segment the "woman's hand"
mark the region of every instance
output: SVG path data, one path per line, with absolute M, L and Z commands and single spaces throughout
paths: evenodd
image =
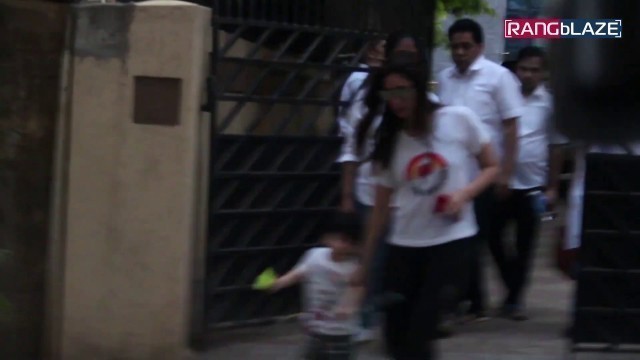
M 455 217 L 459 217 L 461 213 L 468 201 L 468 199 L 462 191 L 458 191 L 449 195 L 449 198 L 444 211 L 444 214 L 450 216 Z
M 457 218 L 459 217 L 463 209 L 470 199 L 467 193 L 463 189 L 462 191 L 454 192 L 449 194 L 445 194 L 439 195 L 436 201 L 436 205 L 434 211 L 441 214 L 452 217 Z

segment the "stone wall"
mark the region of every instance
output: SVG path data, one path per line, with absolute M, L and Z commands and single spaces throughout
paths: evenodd
M 66 9 L 64 5 L 32 0 L 0 0 L 0 247 L 11 251 L 12 255 L 5 264 L 0 265 L 0 294 L 4 294 L 12 304 L 13 308 L 7 317 L 0 320 L 0 359 L 40 359 L 44 322 L 45 274 L 52 167 L 53 142 L 57 113 L 61 55 L 65 35 Z

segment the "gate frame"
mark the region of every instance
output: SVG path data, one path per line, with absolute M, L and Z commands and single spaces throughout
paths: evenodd
M 220 101 L 252 101 L 265 103 L 272 102 L 285 103 L 291 106 L 339 106 L 343 105 L 334 94 L 340 90 L 344 81 L 335 81 L 331 87 L 330 99 L 309 99 L 304 97 L 319 83 L 322 74 L 331 74 L 337 71 L 363 71 L 356 63 L 364 54 L 364 45 L 352 55 L 351 61 L 347 64 L 338 64 L 334 61 L 339 57 L 340 51 L 350 41 L 381 36 L 379 31 L 371 31 L 367 29 L 342 29 L 319 25 L 310 25 L 293 21 L 289 23 L 251 19 L 241 17 L 221 16 L 221 4 L 229 0 L 197 0 L 201 4 L 206 1 L 212 8 L 212 37 L 213 45 L 210 64 L 211 75 L 207 82 L 208 102 L 203 107 L 203 111 L 211 113 L 211 148 L 216 149 L 224 135 L 224 132 L 233 119 L 224 119 L 218 115 Z M 314 33 L 319 42 L 330 37 L 345 37 L 332 42 L 334 51 L 324 63 L 304 61 L 304 56 L 310 57 L 314 49 L 312 46 L 306 49 L 303 59 L 295 61 L 283 61 L 278 57 L 274 60 L 253 59 L 252 56 L 239 58 L 226 57 L 225 52 L 231 47 L 228 43 L 222 44 L 220 32 L 236 26 L 236 31 L 227 32 L 232 42 L 243 36 L 237 29 L 243 27 L 262 27 L 266 32 L 282 30 L 301 33 Z M 296 75 L 304 69 L 315 69 L 318 73 L 309 80 L 317 84 L 311 86 L 307 83 L 302 96 L 284 98 L 278 91 L 270 97 L 252 94 L 261 81 L 254 82 L 253 90 L 239 95 L 229 95 L 221 85 L 220 66 L 223 62 L 238 66 L 245 65 L 265 66 L 267 74 L 271 68 L 285 65 Z M 256 324 L 251 322 L 233 323 L 224 323 L 220 326 L 212 326 L 208 321 L 211 314 L 211 306 L 208 302 L 212 288 L 210 276 L 215 265 L 210 259 L 211 238 L 207 242 L 206 266 L 204 284 L 199 285 L 203 292 L 195 295 L 194 322 L 192 329 L 192 343 L 195 348 L 205 348 L 211 339 L 212 331 L 220 329 L 249 326 Z M 213 151 L 210 155 L 210 179 L 211 185 L 220 175 L 220 171 L 215 165 L 224 160 L 233 151 Z M 209 217 L 207 234 L 209 238 L 213 231 L 212 220 L 218 212 L 213 202 L 218 194 L 210 188 L 209 193 Z M 260 50 L 267 37 L 262 33 L 252 44 L 252 55 Z M 322 136 L 314 135 L 314 139 L 322 138 L 335 144 L 337 153 L 340 139 L 336 136 Z M 325 170 L 324 175 L 335 177 L 336 185 L 339 185 L 340 173 L 334 168 Z M 373 0 L 346 0 L 353 4 L 373 4 Z M 394 0 L 383 0 L 374 3 L 389 6 Z M 430 31 L 434 26 L 428 27 L 425 21 L 418 21 L 415 25 L 419 24 Z M 427 50 L 428 67 L 431 67 L 431 46 Z M 265 135 L 262 139 L 278 139 L 278 130 L 276 135 Z M 283 317 L 275 317 L 257 323 L 278 321 Z M 409 0 L 410 6 L 415 3 L 422 3 L 422 0 Z M 435 4 L 431 4 L 431 15 L 435 14 Z M 288 0 L 272 0 L 273 3 L 281 3 Z M 405 16 L 415 16 L 419 14 L 407 12 Z M 430 35 L 425 43 L 433 44 Z M 283 48 L 279 52 L 281 56 L 287 50 Z M 303 128 L 314 126 L 307 122 Z M 242 136 L 247 140 L 250 136 L 246 135 Z M 290 78 L 284 81 L 293 82 Z M 345 73 L 343 79 L 349 74 Z

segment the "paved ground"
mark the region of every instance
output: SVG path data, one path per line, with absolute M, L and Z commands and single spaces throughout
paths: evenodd
M 567 359 L 590 360 L 607 360 L 638 359 L 639 355 L 626 355 L 582 354 L 575 356 L 567 353 L 567 343 L 560 335 L 566 325 L 568 305 L 572 295 L 572 283 L 564 279 L 553 269 L 551 258 L 552 241 L 550 236 L 544 236 L 538 249 L 533 282 L 529 293 L 528 308 L 531 320 L 519 323 L 500 319 L 493 319 L 483 323 L 463 325 L 456 336 L 441 342 L 441 360 L 556 360 Z M 230 332 L 219 338 L 213 349 L 201 356 L 198 360 L 228 360 L 295 359 L 300 345 L 304 339 L 297 331 L 297 324 L 289 323 L 253 329 Z M 379 343 L 375 342 L 363 348 L 358 359 L 363 360 L 386 359 L 381 352 Z M 498 300 L 502 291 L 494 281 L 491 286 L 494 305 Z M 547 234 L 552 223 L 547 223 Z

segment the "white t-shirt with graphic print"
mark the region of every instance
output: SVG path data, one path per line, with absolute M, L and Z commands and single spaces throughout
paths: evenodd
M 387 242 L 396 245 L 410 247 L 424 247 L 438 245 L 476 235 L 478 229 L 471 201 L 466 204 L 459 217 L 453 218 L 435 211 L 438 195 L 455 193 L 470 184 L 470 172 L 483 145 L 491 142 L 490 136 L 482 125 L 478 117 L 468 108 L 459 106 L 449 106 L 438 109 L 434 114 L 431 135 L 420 138 L 411 137 L 401 130 L 398 136 L 396 145 L 389 168 L 382 171 L 378 177 L 378 183 L 394 189 L 397 206 L 393 213 L 392 230 Z
M 381 109 L 380 114 L 375 117 L 368 131 L 364 145 L 364 156 L 360 156 L 356 142 L 356 134 L 360 123 L 368 112 L 368 110 L 364 102 L 369 89 L 362 89 L 357 95 L 354 102 L 351 106 L 341 128 L 342 130 L 343 142 L 340 155 L 337 162 L 341 163 L 350 162 L 359 162 L 356 176 L 354 193 L 357 200 L 361 203 L 367 206 L 373 206 L 375 199 L 375 186 L 376 182 L 369 157 L 373 151 L 375 146 L 375 134 L 376 130 L 382 122 L 383 118 Z M 435 94 L 428 92 L 427 96 L 432 103 L 439 103 L 439 99 Z M 395 206 L 393 198 L 390 205 Z
M 327 335 L 353 335 L 356 329 L 357 319 L 355 315 L 348 319 L 337 319 L 334 312 L 344 297 L 348 289 L 348 285 L 351 277 L 358 265 L 358 261 L 353 259 L 337 262 L 332 259 L 331 255 L 332 249 L 323 247 L 309 249 L 299 262 L 296 268 L 304 273 L 303 292 L 303 313 L 301 317 L 301 322 L 311 333 Z

